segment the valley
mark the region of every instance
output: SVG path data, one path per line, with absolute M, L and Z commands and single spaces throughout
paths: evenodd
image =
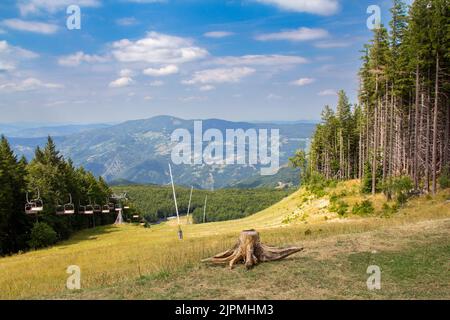
M 130 183 L 151 184 L 167 184 L 169 180 L 167 165 L 171 157 L 172 146 L 170 134 L 177 129 L 185 129 L 194 134 L 194 120 L 185 120 L 178 118 L 166 116 L 159 116 L 148 119 L 128 121 L 114 125 L 96 125 L 75 127 L 71 126 L 63 127 L 46 127 L 17 131 L 4 129 L 14 151 L 19 156 L 24 155 L 28 160 L 32 159 L 36 146 L 43 147 L 47 140 L 47 135 L 52 135 L 63 156 L 71 159 L 76 166 L 82 166 L 97 176 L 101 176 L 108 182 L 114 182 L 118 180 L 125 180 Z M 253 165 L 246 164 L 229 166 L 214 164 L 210 165 L 204 164 L 190 165 L 182 164 L 174 167 L 175 183 L 182 185 L 205 189 L 212 189 L 249 184 L 253 187 L 264 186 L 276 187 L 279 181 L 289 183 L 298 181 L 298 170 L 284 170 L 259 182 L 261 164 Z M 316 124 L 306 122 L 284 123 L 262 123 L 234 122 L 216 119 L 203 120 L 203 130 L 214 128 L 225 134 L 227 129 L 268 129 L 280 129 L 280 166 L 285 167 L 288 162 L 288 158 L 299 148 L 307 148 Z

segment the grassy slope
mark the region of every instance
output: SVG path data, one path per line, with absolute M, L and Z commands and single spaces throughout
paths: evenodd
M 450 196 L 449 189 L 432 199 L 415 199 L 391 218 L 368 217 L 364 218 L 354 217 L 338 218 L 327 210 L 328 198 L 313 199 L 302 189 L 275 205 L 252 216 L 240 220 L 184 226 L 185 240 L 179 242 L 176 237 L 177 226 L 173 221 L 146 229 L 137 226 L 103 227 L 81 232 L 70 240 L 51 248 L 0 259 L 0 298 L 7 298 L 256 298 L 371 298 L 386 297 L 390 298 L 443 297 L 450 298 L 448 264 L 450 252 L 450 204 L 446 201 Z M 262 264 L 249 273 L 238 267 L 234 272 L 222 267 L 199 264 L 201 259 L 226 249 L 233 244 L 239 231 L 249 228 L 257 228 L 264 242 L 276 245 L 298 244 L 306 247 L 306 251 L 281 262 Z M 380 264 L 383 271 L 383 291 L 372 293 L 365 288 L 365 270 L 369 264 Z M 65 288 L 67 267 L 74 264 L 81 267 L 83 291 L 69 293 Z M 350 204 L 360 201 L 356 181 L 339 185 L 335 192 L 346 191 L 342 198 Z M 375 196 L 372 200 L 379 211 L 384 201 L 383 196 Z M 256 280 L 264 285 L 252 289 Z M 289 216 L 291 221 L 288 225 L 282 222 Z

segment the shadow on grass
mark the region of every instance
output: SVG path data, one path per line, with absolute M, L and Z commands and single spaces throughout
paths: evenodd
M 89 229 L 87 229 L 77 232 L 69 239 L 56 245 L 59 249 L 63 249 L 71 245 L 77 244 L 84 241 L 94 240 L 98 239 L 98 235 L 99 236 L 121 231 L 118 227 L 114 225 L 104 225 L 106 226 L 101 226 Z

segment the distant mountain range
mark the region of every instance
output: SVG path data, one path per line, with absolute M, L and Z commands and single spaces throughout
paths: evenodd
M 170 160 L 172 144 L 170 140 L 171 133 L 176 129 L 183 128 L 193 133 L 195 120 L 185 120 L 169 116 L 159 116 L 148 119 L 128 121 L 115 125 L 96 124 L 90 125 L 76 125 L 19 129 L 12 127 L 5 130 L 5 126 L 0 125 L 0 129 L 8 138 L 17 155 L 25 155 L 28 159 L 32 159 L 35 147 L 45 145 L 47 135 L 51 135 L 63 155 L 72 159 L 75 165 L 81 165 L 98 176 L 102 176 L 109 182 L 116 184 L 120 181 L 128 183 L 163 184 L 169 183 L 168 164 Z M 298 171 L 284 167 L 274 176 L 260 176 L 259 165 L 173 165 L 175 183 L 182 185 L 212 189 L 232 186 L 241 187 L 276 186 L 278 182 L 295 183 Z M 220 130 L 225 137 L 225 129 L 279 129 L 281 138 L 280 151 L 280 165 L 284 165 L 297 149 L 307 147 L 316 125 L 312 123 L 297 122 L 293 123 L 262 123 L 234 122 L 217 119 L 203 120 L 203 132 L 211 128 Z
M 54 126 L 49 125 L 41 126 L 33 126 L 30 124 L 18 124 L 14 125 L 6 124 L 0 124 L 0 134 L 7 136 L 19 138 L 33 138 L 46 137 L 49 135 L 53 137 L 64 136 L 83 132 L 88 131 L 94 129 L 102 129 L 111 126 L 107 124 L 74 124 Z

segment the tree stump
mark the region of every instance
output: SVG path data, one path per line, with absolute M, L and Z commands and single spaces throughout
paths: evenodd
M 219 264 L 224 263 L 229 263 L 230 269 L 233 269 L 234 265 L 240 262 L 244 263 L 247 269 L 251 268 L 255 265 L 261 262 L 273 261 L 282 259 L 303 250 L 303 248 L 296 247 L 280 248 L 271 247 L 263 244 L 260 241 L 259 233 L 254 230 L 246 230 L 242 231 L 236 244 L 233 248 L 207 259 L 201 260 L 204 262 L 210 262 Z

